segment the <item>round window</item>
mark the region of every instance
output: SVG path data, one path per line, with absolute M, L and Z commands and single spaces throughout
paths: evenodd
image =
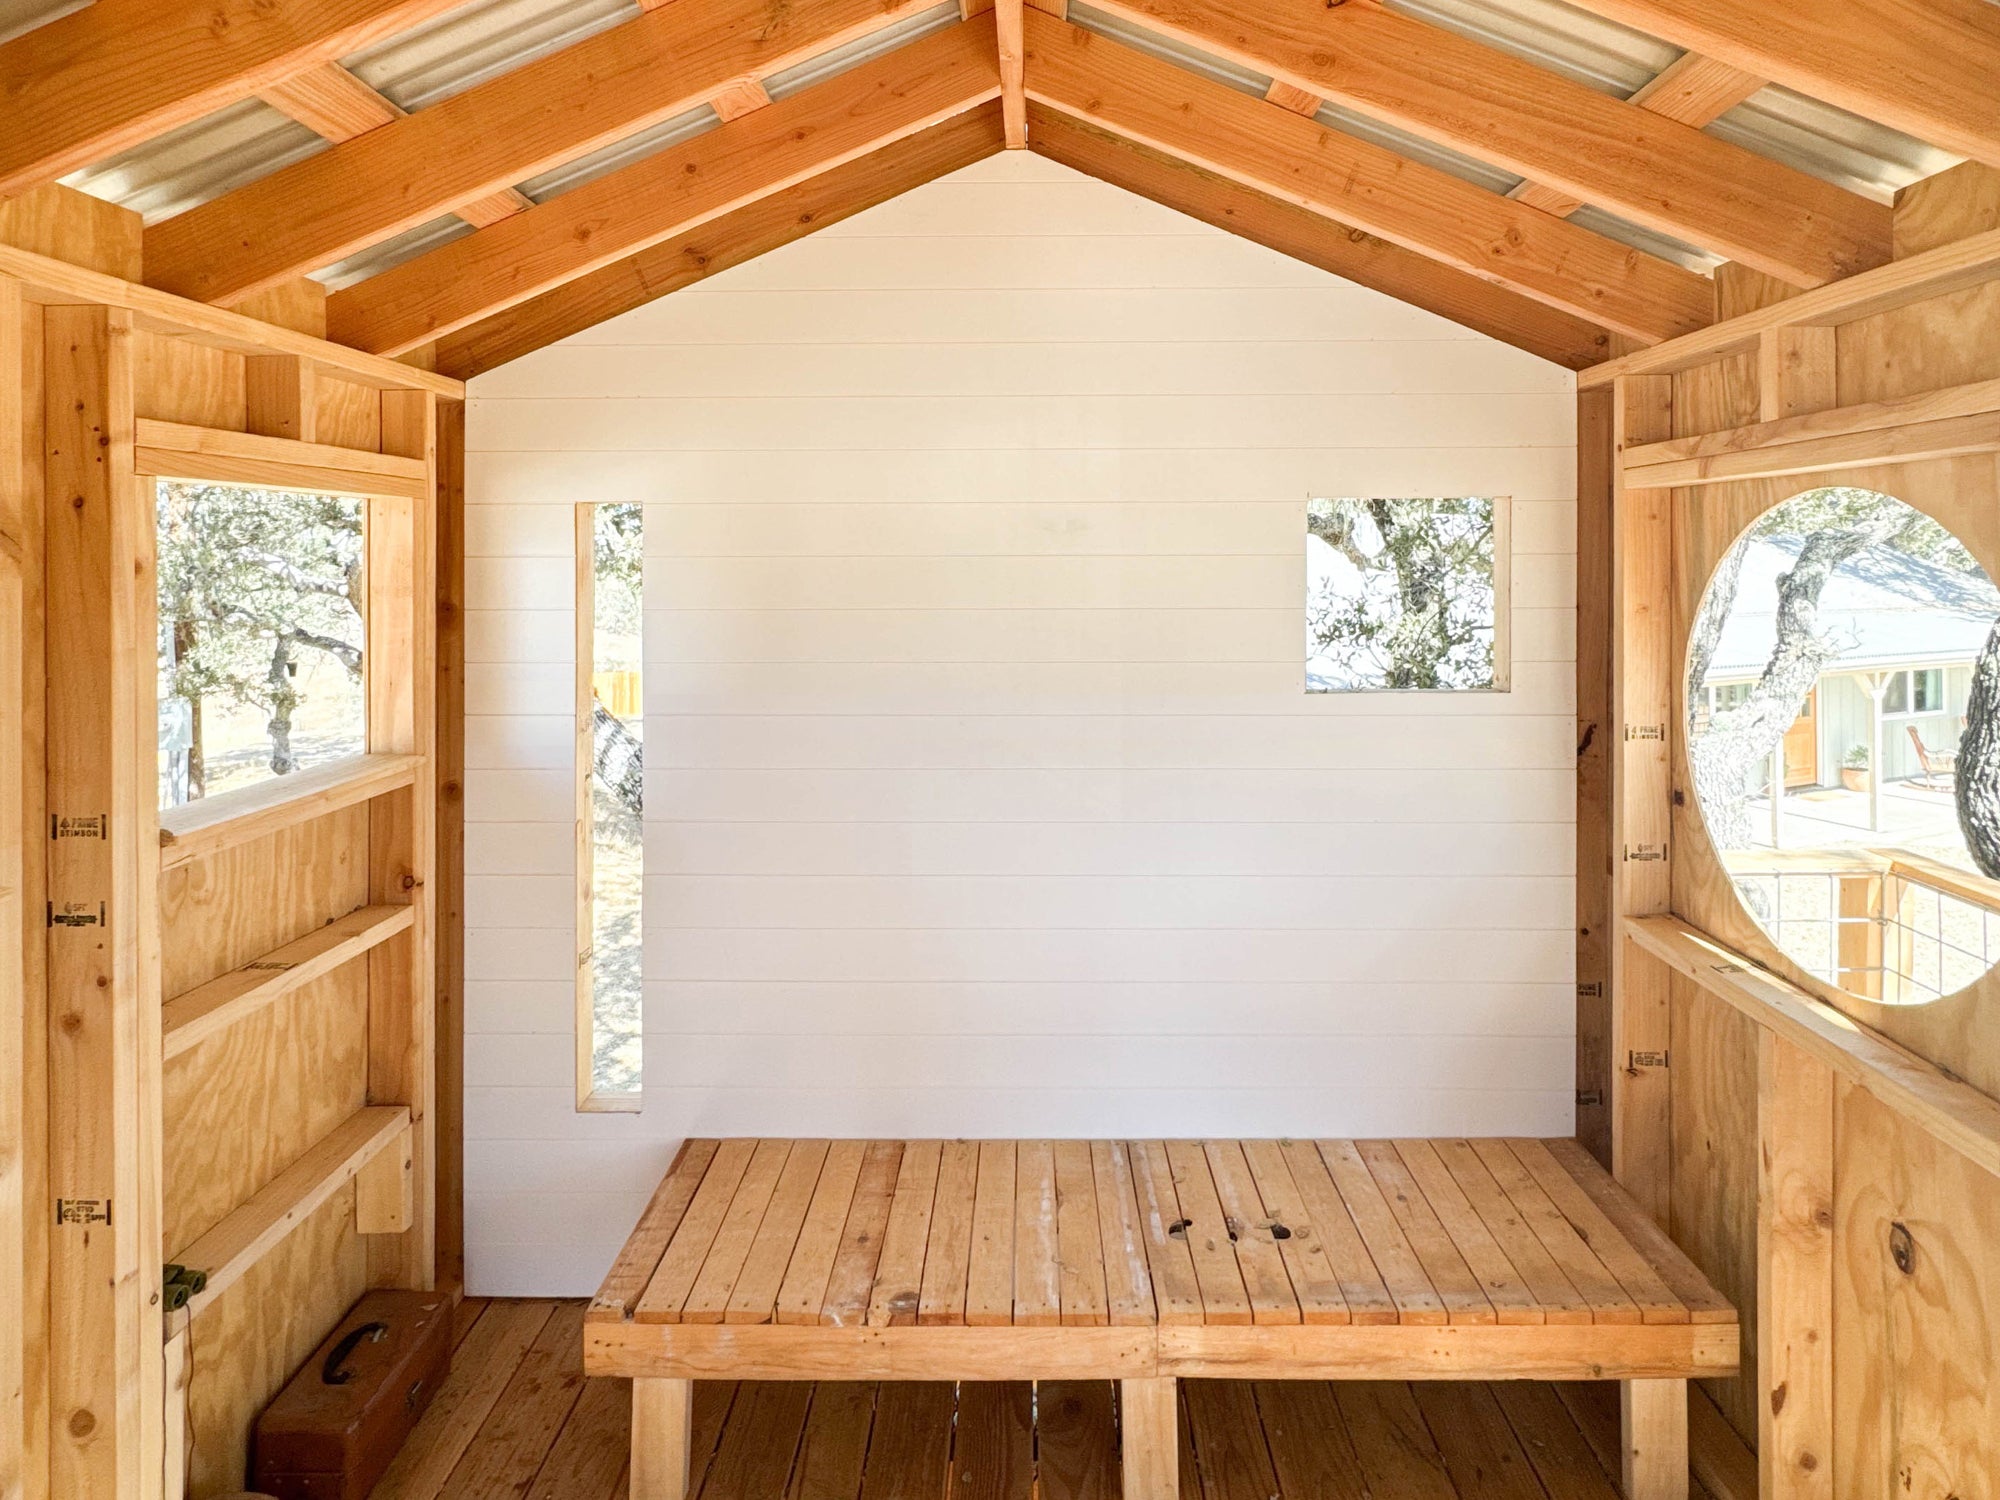
M 1824 981 L 1870 1001 L 1924 1003 L 1963 989 L 2000 960 L 2000 591 L 1955 536 L 1904 502 L 1876 492 L 1842 487 L 1806 491 L 1768 512 L 1737 541 L 1714 571 L 1691 631 L 1687 669 L 1687 733 L 1693 785 L 1705 825 L 1743 903 L 1786 957 Z

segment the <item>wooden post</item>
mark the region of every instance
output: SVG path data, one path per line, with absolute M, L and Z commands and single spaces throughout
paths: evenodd
M 1178 1395 L 1176 1378 L 1128 1378 L 1119 1382 L 1119 1406 L 1123 1479 L 1123 1500 L 1177 1500 L 1179 1489 Z
M 409 904 L 415 909 L 411 929 L 373 948 L 369 957 L 369 1102 L 409 1105 L 412 1124 L 411 1184 L 413 1220 L 409 1232 L 370 1243 L 371 1276 L 377 1283 L 429 1288 L 435 1279 L 435 1121 L 431 1109 L 435 1075 L 432 938 L 434 898 L 430 880 L 435 843 L 434 770 L 427 765 L 414 786 L 376 799 L 370 807 L 370 901 Z M 433 499 L 371 499 L 367 521 L 368 612 L 366 646 L 369 750 L 431 756 L 434 749 L 435 581 Z M 426 460 L 435 472 L 435 410 L 428 393 L 395 390 L 381 395 L 382 451 Z
M 436 867 L 434 874 L 436 984 L 434 1125 L 437 1278 L 440 1286 L 463 1287 L 464 796 L 464 402 L 439 401 L 437 425 L 437 648 L 435 732 L 437 760 Z
M 1834 1200 L 1833 1195 L 1834 1087 L 1831 1069 L 1766 1028 L 1758 1028 L 1759 1177 L 1757 1238 L 1759 1493 L 1766 1500 L 1823 1500 L 1833 1494 L 1833 1390 Z
M 21 646 L 24 636 L 28 544 L 25 532 L 25 468 L 20 451 L 25 429 L 20 383 L 23 305 L 19 283 L 0 277 L 0 1305 L 10 1312 L 0 1323 L 0 1495 L 21 1495 L 27 1488 L 25 1444 L 21 1441 L 29 1416 L 25 1395 L 29 1324 L 40 1322 L 29 1306 L 26 1272 L 30 1215 L 26 1175 L 28 1129 L 24 1051 L 27 1020 L 24 824 L 26 692 Z
M 1623 1383 L 1622 1481 L 1626 1500 L 1685 1500 L 1689 1493 L 1688 1418 L 1688 1382 L 1682 1379 L 1631 1380 Z
M 46 740 L 49 1155 L 54 1227 L 50 1271 L 51 1490 L 58 1495 L 148 1496 L 162 1489 L 164 1416 L 160 1272 L 161 1031 L 158 990 L 154 522 L 153 488 L 133 474 L 132 315 L 99 307 L 65 306 L 45 310 Z
M 1614 490 L 1614 701 L 1618 716 L 1613 760 L 1614 910 L 1621 916 L 1662 914 L 1671 910 L 1670 835 L 1675 692 L 1671 591 L 1671 491 L 1628 489 L 1620 472 Z M 1663 1227 L 1668 1220 L 1669 978 L 1665 966 L 1622 939 L 1614 944 L 1612 1031 L 1613 1173 Z M 1614 427 L 1616 451 L 1672 436 L 1672 377 L 1646 376 L 1618 380 Z
M 1611 702 L 1613 419 L 1613 392 L 1604 388 L 1578 392 L 1576 691 L 1577 790 L 1576 795 L 1576 1137 L 1608 1170 L 1611 1165 L 1611 968 L 1615 931 L 1611 799 L 1611 741 L 1615 728 Z
M 692 1381 L 640 1377 L 633 1380 L 629 1500 L 685 1500 L 688 1490 L 691 1442 Z

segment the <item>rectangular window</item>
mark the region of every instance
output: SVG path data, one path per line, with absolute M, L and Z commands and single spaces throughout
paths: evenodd
M 1941 713 L 1945 711 L 1944 679 L 1942 668 L 1900 670 L 1891 674 L 1883 699 L 1882 709 L 1885 716 L 1911 716 Z
M 589 503 L 576 508 L 576 628 L 577 1092 L 579 1109 L 635 1110 L 641 1091 L 643 811 L 643 515 L 637 504 Z
M 366 692 L 363 667 L 365 501 L 340 496 L 161 478 L 156 485 L 158 615 L 159 805 L 164 808 L 362 753 L 366 750 Z
M 1306 688 L 1316 692 L 1391 690 L 1505 690 L 1508 685 L 1509 514 L 1505 499 L 1471 498 L 1313 499 L 1308 503 L 1306 540 Z

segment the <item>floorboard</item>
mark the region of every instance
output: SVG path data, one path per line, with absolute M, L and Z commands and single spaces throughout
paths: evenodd
M 1186 1500 L 1618 1500 L 1616 1387 L 1530 1383 L 1184 1382 L 1180 1439 Z M 1119 1469 L 1115 1391 L 1109 1383 L 985 1384 L 702 1382 L 694 1390 L 691 1495 L 710 1500 L 1118 1500 Z M 579 1368 L 583 1303 L 472 1299 L 459 1308 L 453 1371 L 373 1500 L 620 1500 L 626 1492 L 630 1405 L 626 1381 L 586 1379 Z

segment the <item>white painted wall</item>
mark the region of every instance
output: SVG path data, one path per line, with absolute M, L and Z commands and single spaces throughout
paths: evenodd
M 1029 155 L 1008 154 L 474 381 L 469 420 L 467 1199 L 469 1289 L 486 1295 L 590 1292 L 682 1134 L 1569 1133 L 1572 1089 L 1573 381 L 1560 369 Z M 570 511 L 580 499 L 647 504 L 647 1101 L 640 1116 L 577 1115 L 570 1086 Z M 1515 690 L 1506 696 L 1309 698 L 1302 690 L 1303 506 L 1308 494 L 1506 493 L 1515 499 Z

